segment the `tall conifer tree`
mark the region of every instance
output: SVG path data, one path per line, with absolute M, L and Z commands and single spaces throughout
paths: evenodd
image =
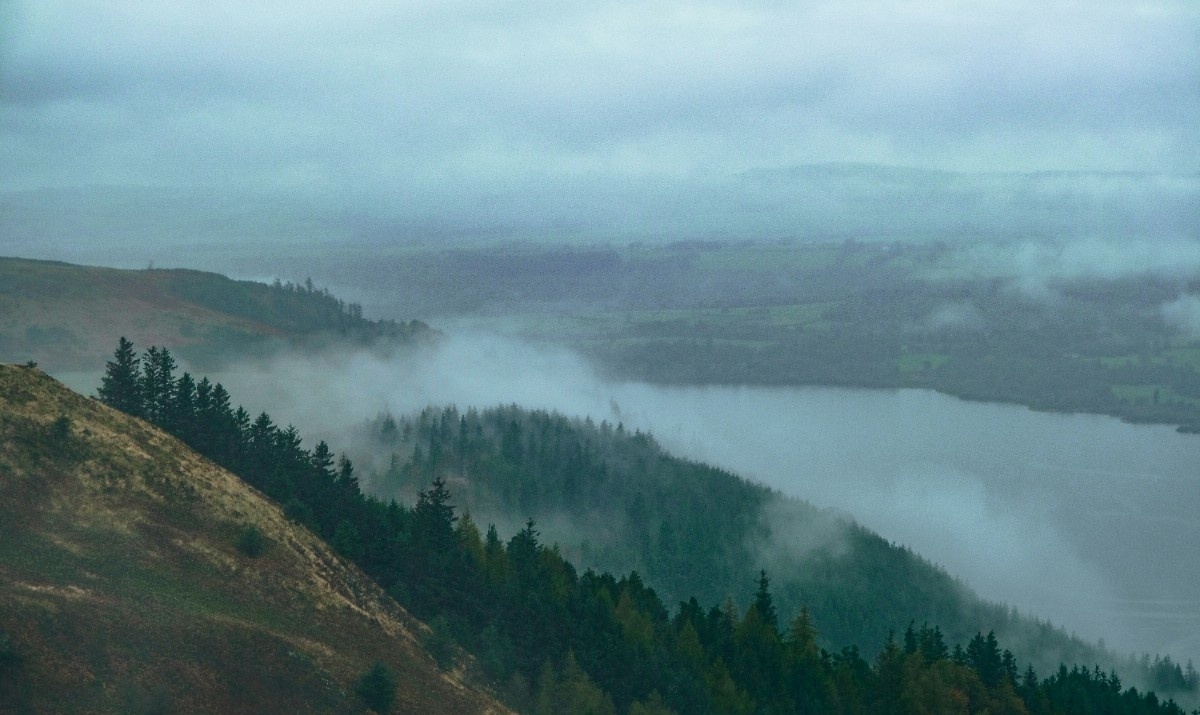
M 114 353 L 114 360 L 107 362 L 105 374 L 100 387 L 97 392 L 101 401 L 110 406 L 132 415 L 139 416 L 143 415 L 143 406 L 140 359 L 134 350 L 131 342 L 122 336 Z

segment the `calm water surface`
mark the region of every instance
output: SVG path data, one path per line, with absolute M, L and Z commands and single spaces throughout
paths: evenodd
M 891 540 L 909 545 L 987 595 L 1124 650 L 1159 651 L 1181 657 L 1200 655 L 1200 436 L 1178 434 L 1170 427 L 1133 425 L 1102 416 L 1041 413 L 1016 406 L 966 402 L 926 390 L 886 391 L 813 388 L 672 388 L 626 384 L 614 389 L 615 412 L 628 421 L 649 426 L 671 450 L 725 467 L 822 506 L 838 507 Z

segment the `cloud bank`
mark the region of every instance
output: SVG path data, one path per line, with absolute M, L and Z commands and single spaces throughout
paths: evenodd
M 1161 306 L 1161 313 L 1166 323 L 1185 338 L 1193 340 L 1200 339 L 1200 296 L 1192 294 L 1182 294 L 1176 299 Z
M 1200 8 L 1186 0 L 1123 4 L 1009 2 L 1004 4 L 816 2 L 536 2 L 502 7 L 476 2 L 283 2 L 121 5 L 100 0 L 7 0 L 0 44 L 0 193 L 27 207 L 31 192 L 50 191 L 47 206 L 5 226 L 13 241 L 47 241 L 62 213 L 86 216 L 83 240 L 134 241 L 158 231 L 158 240 L 292 238 L 349 241 L 452 237 L 652 237 L 702 233 L 771 235 L 817 234 L 833 215 L 848 220 L 828 230 L 862 231 L 852 217 L 881 202 L 906 231 L 986 229 L 997 217 L 1058 226 L 1084 220 L 1187 225 L 1179 213 L 1195 206 L 1200 116 Z M 833 164 L 936 172 L 900 180 L 872 173 L 845 181 L 807 177 L 798 188 L 778 181 L 793 168 Z M 99 222 L 133 190 L 151 191 L 150 205 L 181 204 L 145 226 Z M 192 206 L 189 197 L 216 197 L 218 213 Z

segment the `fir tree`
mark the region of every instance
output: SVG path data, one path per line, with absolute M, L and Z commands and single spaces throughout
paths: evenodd
M 140 359 L 134 350 L 131 342 L 122 336 L 114 353 L 114 360 L 107 362 L 105 373 L 100 387 L 97 391 L 100 400 L 105 404 L 132 415 L 141 416 L 143 412 L 143 406 Z
M 769 579 L 765 570 L 761 570 L 754 605 L 756 606 L 758 613 L 764 624 L 773 629 L 778 630 L 778 615 L 769 588 Z
M 175 380 L 173 374 L 176 364 L 168 349 L 151 346 L 146 352 L 143 361 L 143 370 L 141 378 L 141 391 L 144 416 L 155 424 L 164 425 L 168 419 L 174 399 Z

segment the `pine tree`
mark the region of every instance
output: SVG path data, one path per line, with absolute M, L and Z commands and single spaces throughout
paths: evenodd
M 185 436 L 185 440 L 194 445 L 196 434 L 195 426 L 197 415 L 197 400 L 196 383 L 189 373 L 184 372 L 174 384 L 166 415 L 164 416 L 166 429 L 173 434 Z
M 443 481 L 439 478 L 434 480 L 429 490 L 420 492 L 414 511 L 415 520 L 414 527 L 416 542 L 440 555 L 449 553 L 457 544 L 454 529 L 454 523 L 457 519 L 454 513 L 455 508 L 450 502 L 450 494 Z
M 815 661 L 819 660 L 820 650 L 817 641 L 817 631 L 807 607 L 805 605 L 793 620 L 789 629 L 787 643 L 789 652 L 795 660 Z
M 143 361 L 143 370 L 141 378 L 141 391 L 145 417 L 156 424 L 164 425 L 168 418 L 174 398 L 175 379 L 173 374 L 176 364 L 168 349 L 151 346 L 146 352 Z
M 990 631 L 987 636 L 977 633 L 968 644 L 966 654 L 969 665 L 976 671 L 984 685 L 990 689 L 998 686 L 1005 676 L 1004 660 L 999 648 L 994 632 Z
M 100 399 L 105 404 L 132 415 L 141 416 L 143 412 L 143 406 L 140 359 L 134 350 L 131 342 L 122 336 L 114 353 L 114 360 L 107 362 L 105 374 L 100 387 L 97 392 Z
M 778 631 L 778 616 L 769 588 L 769 579 L 765 570 L 761 570 L 754 604 L 763 623 L 774 630 Z

